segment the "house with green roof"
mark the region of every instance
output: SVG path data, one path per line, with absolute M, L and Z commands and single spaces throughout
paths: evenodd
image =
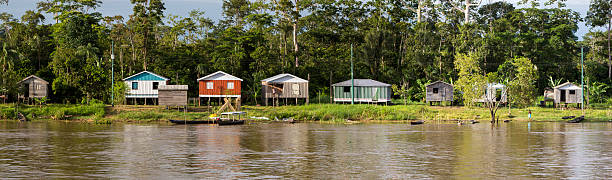
M 158 89 L 160 85 L 166 85 L 170 79 L 164 77 L 148 71 L 143 71 L 123 79 L 126 84 L 127 90 L 125 98 L 127 103 L 133 102 L 133 104 L 158 104 Z

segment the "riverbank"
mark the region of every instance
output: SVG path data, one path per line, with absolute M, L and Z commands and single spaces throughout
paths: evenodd
M 298 106 L 267 107 L 261 106 L 243 106 L 243 111 L 247 112 L 248 116 L 265 117 L 272 119 L 277 118 L 287 118 L 291 117 L 297 120 L 304 121 L 344 122 L 348 120 L 359 121 L 401 121 L 420 120 L 433 121 L 474 120 L 489 121 L 490 117 L 488 109 L 476 107 L 471 108 L 450 106 L 445 107 L 421 105 L 397 105 L 393 106 L 371 105 L 314 104 Z M 49 104 L 40 106 L 21 105 L 19 111 L 32 120 L 65 120 L 84 121 L 98 123 L 125 122 L 145 123 L 150 122 L 165 122 L 169 119 L 185 119 L 189 120 L 204 119 L 210 115 L 207 109 L 200 107 L 190 107 L 187 113 L 174 109 L 168 109 L 158 106 L 127 106 L 121 105 L 113 107 L 104 104 L 78 105 Z M 510 117 L 508 109 L 503 107 L 498 110 L 497 117 L 502 120 L 528 121 L 528 110 L 532 111 L 533 121 L 565 121 L 560 118 L 566 116 L 578 116 L 582 114 L 580 109 L 561 110 L 553 108 L 532 107 L 528 108 L 514 108 L 510 110 Z M 584 111 L 587 115 L 586 121 L 597 122 L 612 121 L 612 109 L 588 109 Z M 9 119 L 14 116 L 15 110 L 14 104 L 0 105 L 0 119 Z

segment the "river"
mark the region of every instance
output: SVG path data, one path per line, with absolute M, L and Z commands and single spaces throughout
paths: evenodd
M 147 124 L 129 124 L 95 125 L 84 123 L 62 122 L 26 122 L 0 121 L 0 178 L 122 178 L 135 179 L 270 178 L 321 179 L 348 179 L 352 178 L 373 179 L 463 179 L 467 178 L 492 179 L 568 178 L 573 179 L 612 179 L 612 123 L 589 123 L 575 124 L 544 122 L 538 123 L 516 122 L 500 124 L 494 127 L 487 123 L 465 125 L 449 124 L 427 124 L 421 125 L 366 123 L 349 125 L 339 124 L 301 123 L 295 124 L 261 123 L 233 126 Z

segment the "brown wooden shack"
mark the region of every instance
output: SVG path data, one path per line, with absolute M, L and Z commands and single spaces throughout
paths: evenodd
M 265 79 L 261 81 L 262 85 L 262 100 L 264 101 L 264 105 L 268 106 L 268 101 L 272 100 L 273 105 L 278 105 L 278 100 L 284 100 L 285 104 L 294 99 L 297 105 L 299 99 L 304 99 L 307 105 L 309 101 L 308 86 L 308 81 L 291 74 L 280 74 L 275 76 Z
M 430 103 L 430 105 L 434 102 L 446 102 L 444 101 L 452 102 L 453 100 L 453 85 L 450 84 L 445 82 L 439 81 L 437 81 L 426 85 L 426 102 Z
M 582 88 L 578 86 L 577 86 L 570 82 L 567 82 L 555 87 L 554 88 L 554 102 L 556 106 L 557 106 L 561 104 L 578 104 L 582 103 Z
M 21 89 L 19 95 L 18 94 L 19 99 L 29 102 L 32 98 L 40 98 L 47 97 L 48 93 L 48 85 L 49 83 L 43 79 L 34 75 L 30 75 L 17 83 L 21 86 Z
M 159 105 L 164 106 L 187 106 L 188 101 L 187 98 L 188 85 L 159 85 L 158 90 L 158 97 Z

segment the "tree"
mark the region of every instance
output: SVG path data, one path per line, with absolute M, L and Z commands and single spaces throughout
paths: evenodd
M 524 107 L 532 104 L 535 100 L 535 93 L 536 89 L 535 87 L 535 83 L 538 78 L 536 66 L 531 63 L 531 60 L 524 57 L 515 58 L 510 60 L 513 67 L 515 73 L 511 76 L 506 77 L 511 80 L 508 83 L 508 94 L 513 98 L 509 98 L 509 103 Z
M 137 46 L 142 56 L 143 69 L 147 71 L 147 63 L 151 56 L 150 51 L 155 47 L 156 43 L 155 32 L 156 28 L 159 25 L 163 24 L 162 19 L 164 16 L 163 11 L 165 10 L 164 3 L 160 0 L 131 0 L 130 2 L 134 4 L 133 13 L 128 23 L 133 25 L 133 30 L 135 34 L 134 40 L 138 43 Z
M 459 53 L 460 54 L 456 54 L 455 69 L 459 71 L 458 74 L 458 79 L 455 83 L 456 88 L 463 93 L 464 103 L 468 106 L 473 106 L 475 101 L 481 98 L 484 93 L 486 89 L 486 82 L 485 78 L 482 73 L 479 63 L 476 57 L 475 59 L 472 54 L 468 55 Z
M 611 30 L 612 22 L 612 3 L 608 0 L 591 0 L 590 8 L 587 14 L 586 19 L 587 25 L 594 27 L 599 27 L 607 25 L 607 36 L 608 58 L 608 79 L 612 80 L 612 61 L 611 38 L 612 34 Z

